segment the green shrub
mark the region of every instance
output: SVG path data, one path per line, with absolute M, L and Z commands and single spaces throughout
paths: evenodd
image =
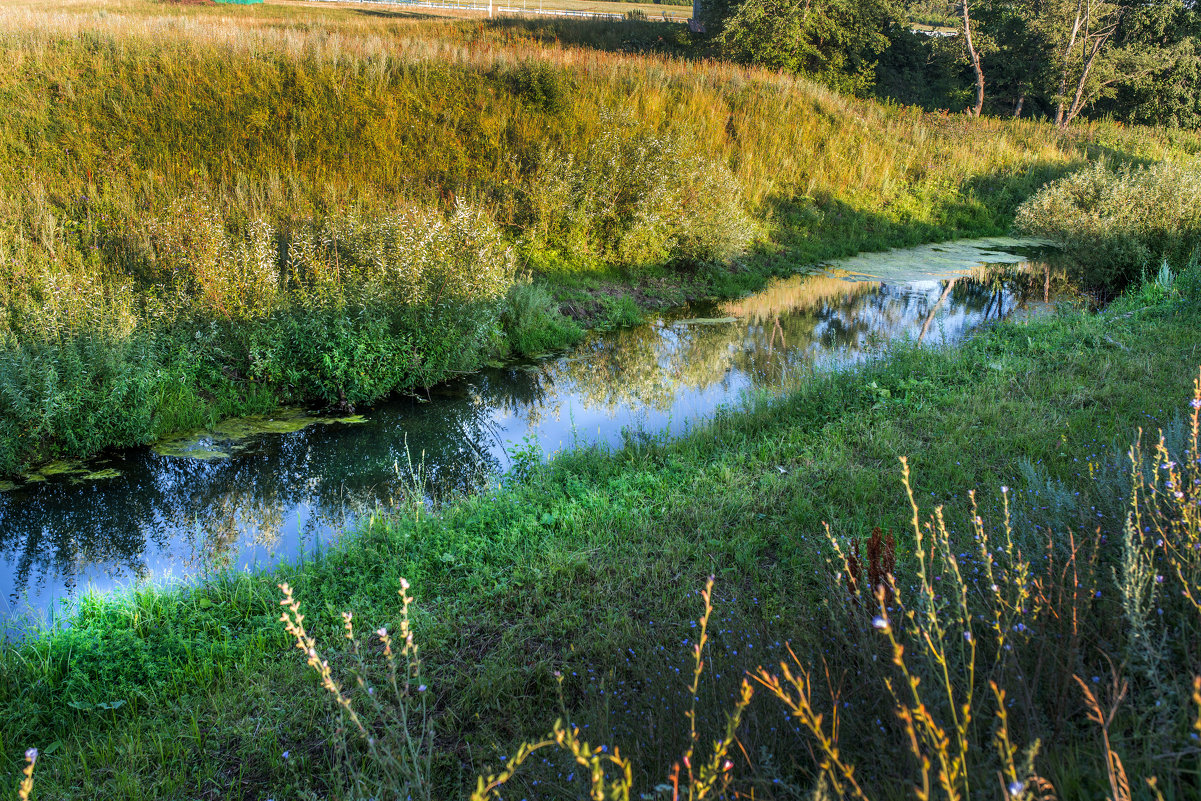
M 569 73 L 544 62 L 527 60 L 520 62 L 501 73 L 504 81 L 512 93 L 531 106 L 549 113 L 558 114 L 567 110 L 575 87 Z
M 92 273 L 65 274 L 50 262 L 29 259 L 24 285 L 9 288 L 0 336 L 0 472 L 15 472 L 32 462 L 57 456 L 85 456 L 109 447 L 148 442 L 170 431 L 212 423 L 221 416 L 259 411 L 283 400 L 349 406 L 372 402 L 398 390 L 431 385 L 457 371 L 472 369 L 501 346 L 500 307 L 513 280 L 513 253 L 489 215 L 460 203 L 449 213 L 412 205 L 369 220 L 348 216 L 299 223 L 287 234 L 262 218 L 237 225 L 204 199 L 189 197 L 176 201 L 166 213 L 125 228 L 126 246 L 145 277 L 163 289 L 157 297 L 136 297 L 130 280 L 105 280 Z
M 514 353 L 523 356 L 532 356 L 564 347 L 578 342 L 583 336 L 583 331 L 574 321 L 562 315 L 555 300 L 543 286 L 531 283 L 522 282 L 516 284 L 510 289 L 502 315 L 502 323 L 507 343 Z
M 1015 226 L 1024 233 L 1045 237 L 1062 246 L 1087 283 L 1111 290 L 1119 290 L 1145 273 L 1156 270 L 1163 259 L 1182 268 L 1201 246 L 1201 161 L 1181 159 L 1146 167 L 1110 169 L 1103 161 L 1051 183 L 1019 208 Z
M 654 134 L 638 128 L 629 121 L 612 115 L 603 120 L 600 129 L 580 156 L 549 150 L 530 188 L 529 201 L 533 235 L 551 248 L 621 266 L 643 268 L 674 261 L 695 264 L 728 261 L 742 252 L 751 240 L 753 225 L 743 207 L 740 187 L 727 166 L 693 149 L 678 136 Z

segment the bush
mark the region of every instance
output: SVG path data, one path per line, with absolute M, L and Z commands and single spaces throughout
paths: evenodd
M 510 68 L 503 73 L 503 79 L 512 93 L 529 105 L 549 113 L 558 114 L 569 109 L 570 99 L 575 90 L 573 82 L 567 72 L 544 62 L 527 60 Z
M 1103 161 L 1050 184 L 1019 208 L 1015 226 L 1023 233 L 1048 238 L 1062 247 L 1087 284 L 1112 291 L 1120 290 L 1146 272 L 1158 269 L 1161 259 L 1182 268 L 1201 246 L 1201 162 L 1194 159 L 1159 163 L 1149 167 L 1110 169 Z
M 514 353 L 524 356 L 531 356 L 544 353 L 576 343 L 583 337 L 583 330 L 573 321 L 562 315 L 555 300 L 545 288 L 539 285 L 523 282 L 516 284 L 510 289 L 502 315 L 502 323 L 507 343 Z
M 347 407 L 375 401 L 394 391 L 436 383 L 456 371 L 472 369 L 500 346 L 500 306 L 513 280 L 513 255 L 496 225 L 484 213 L 460 203 L 449 213 L 413 205 L 368 220 L 350 216 L 301 223 L 286 233 L 261 218 L 237 226 L 206 201 L 192 197 L 174 203 L 169 214 L 151 217 L 126 231 L 128 246 L 149 279 L 163 289 L 157 298 L 138 298 L 121 284 L 106 284 L 90 274 L 64 275 L 52 265 L 29 260 L 24 283 L 6 293 L 0 335 L 0 472 L 16 472 L 32 462 L 62 455 L 87 456 L 109 447 L 144 443 L 177 429 L 211 424 L 218 417 L 259 411 L 283 400 Z
M 638 269 L 673 262 L 697 264 L 723 262 L 738 256 L 751 240 L 752 222 L 744 210 L 738 182 L 724 164 L 691 150 L 681 138 L 642 131 L 629 122 L 610 115 L 580 157 L 549 151 L 530 188 L 529 203 L 534 237 L 554 249 L 599 261 Z

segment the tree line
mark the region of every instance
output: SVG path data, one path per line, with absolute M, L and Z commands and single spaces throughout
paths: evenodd
M 738 0 L 736 0 L 704 0 L 701 13 L 708 37 L 727 57 L 805 76 L 844 92 L 890 98 L 907 104 L 964 113 L 1045 118 L 1065 128 L 1075 119 L 1108 116 L 1121 121 L 1190 128 L 1201 126 L 1201 9 L 1196 0 Z

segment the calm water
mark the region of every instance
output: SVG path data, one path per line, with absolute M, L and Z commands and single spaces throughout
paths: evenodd
M 433 390 L 428 399 L 401 399 L 365 411 L 361 421 L 318 423 L 290 433 L 247 434 L 242 426 L 202 434 L 170 449 L 137 449 L 88 463 L 92 479 L 79 472 L 51 475 L 0 493 L 0 616 L 44 619 L 51 608 L 89 587 L 99 590 L 199 576 L 218 567 L 253 568 L 292 558 L 334 538 L 359 515 L 391 504 L 414 486 L 408 464 L 423 465 L 429 489 L 436 493 L 475 490 L 509 467 L 511 449 L 535 447 L 547 454 L 587 442 L 620 443 L 623 430 L 678 433 L 749 390 L 779 388 L 805 371 L 859 361 L 901 336 L 934 346 L 952 343 L 986 321 L 1038 310 L 1054 299 L 1063 284 L 1045 264 L 1027 262 L 1016 240 L 979 240 L 856 257 L 817 274 L 792 277 L 740 301 L 670 311 L 632 329 L 592 335 L 572 353 L 532 364 L 485 370 Z M 294 429 L 294 419 L 275 426 Z

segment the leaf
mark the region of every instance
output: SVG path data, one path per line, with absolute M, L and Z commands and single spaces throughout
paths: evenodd
M 215 604 L 209 599 L 205 597 L 201 597 L 198 602 L 198 606 L 203 609 L 207 609 L 213 607 Z
M 60 748 L 63 744 L 61 740 L 56 740 L 41 751 L 42 755 L 48 756 L 52 754 Z

